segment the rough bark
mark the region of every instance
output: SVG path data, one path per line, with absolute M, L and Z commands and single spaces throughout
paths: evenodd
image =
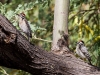
M 71 54 L 57 55 L 50 52 L 46 52 L 46 51 L 28 42 L 28 40 L 22 35 L 20 33 L 4 16 L 0 15 L 0 65 L 3 66 L 16 69 L 20 69 L 28 72 L 34 75 L 100 75 L 100 72 L 96 70 L 98 69 L 97 68 L 89 65 L 88 64 L 83 62 L 82 60 L 78 59 Z

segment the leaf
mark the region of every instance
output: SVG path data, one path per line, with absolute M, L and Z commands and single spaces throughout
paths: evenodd
M 82 29 L 84 21 L 82 20 L 80 20 L 79 25 L 79 35 L 81 38 L 83 34 L 82 33 Z
M 95 41 L 95 42 L 100 40 L 100 36 L 98 36 L 94 39 Z
M 13 17 L 14 13 L 14 11 L 10 11 L 12 10 L 8 11 L 5 15 L 9 20 Z
M 78 24 L 78 17 L 76 16 L 74 20 L 74 24 Z
M 1 72 L 6 75 L 10 75 L 8 74 L 7 73 L 2 67 L 1 67 L 0 68 L 0 72 Z
M 94 32 L 88 25 L 84 24 L 85 29 L 89 31 L 93 36 Z

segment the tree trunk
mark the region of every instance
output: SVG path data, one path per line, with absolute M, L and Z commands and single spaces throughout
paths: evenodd
M 98 69 L 97 68 L 89 65 L 86 63 L 85 63 L 81 60 L 74 57 L 73 54 L 64 54 L 63 56 L 54 54 L 50 52 L 45 52 L 47 51 L 43 50 L 40 48 L 30 43 L 29 42 L 26 38 L 22 35 L 21 34 L 5 17 L 1 15 L 0 16 L 0 65 L 3 66 L 16 69 L 20 69 L 28 72 L 32 74 L 33 75 L 100 75 L 100 72 L 96 70 Z
M 60 50 L 61 50 L 61 47 L 63 52 L 65 48 L 65 51 L 69 49 L 65 47 L 68 47 L 68 18 L 69 4 L 69 0 L 55 0 L 55 4 L 54 19 L 53 34 L 53 40 L 52 47 L 52 51 L 56 51 L 56 52 Z

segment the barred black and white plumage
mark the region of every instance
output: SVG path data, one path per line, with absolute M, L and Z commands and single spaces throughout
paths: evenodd
M 25 14 L 23 13 L 17 14 L 18 16 L 18 20 L 19 26 L 23 33 L 24 31 L 24 33 L 27 35 L 29 42 L 31 37 L 32 39 L 32 32 L 29 24 L 25 17 Z
M 76 50 L 77 55 L 81 57 L 82 58 L 86 58 L 89 62 L 90 65 L 91 63 L 91 58 L 89 53 L 83 41 L 81 40 L 77 43 Z

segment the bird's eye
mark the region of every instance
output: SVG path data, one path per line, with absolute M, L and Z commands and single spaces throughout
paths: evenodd
M 85 45 L 81 42 L 76 43 L 79 45 Z
M 79 44 L 79 42 L 76 42 L 76 44 Z
M 22 11 L 21 15 L 24 17 L 25 15 Z
M 84 45 L 84 43 L 81 43 L 81 45 Z

